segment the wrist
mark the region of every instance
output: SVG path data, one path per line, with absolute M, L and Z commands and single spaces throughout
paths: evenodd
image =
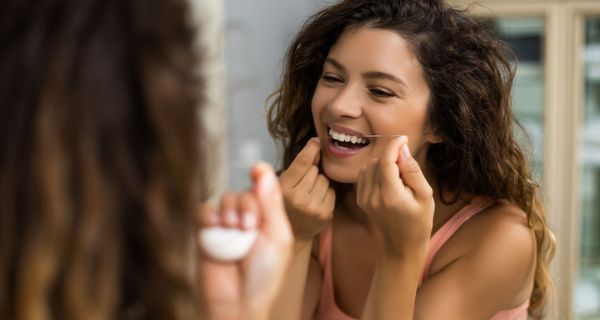
M 269 314 L 270 308 L 265 308 L 265 306 L 258 306 L 255 308 L 249 308 L 247 314 L 243 316 L 239 319 L 242 320 L 265 320 L 269 319 Z
M 417 261 L 424 260 L 425 258 L 428 242 L 420 244 L 409 246 L 403 246 L 399 247 L 390 245 L 386 240 L 383 247 L 384 248 L 382 257 L 389 261 Z
M 216 303 L 208 306 L 208 312 L 203 316 L 207 319 L 212 320 L 240 320 L 244 319 L 244 314 L 243 307 L 239 305 L 228 305 Z
M 310 238 L 300 239 L 296 238 L 294 241 L 293 250 L 294 255 L 295 255 L 306 250 L 310 250 L 312 249 L 313 239 L 315 238 Z

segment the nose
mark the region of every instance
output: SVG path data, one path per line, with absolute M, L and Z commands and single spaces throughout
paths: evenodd
M 361 95 L 362 90 L 358 84 L 348 84 L 340 89 L 334 98 L 327 106 L 327 110 L 333 117 L 340 118 L 359 118 L 362 114 L 363 98 Z

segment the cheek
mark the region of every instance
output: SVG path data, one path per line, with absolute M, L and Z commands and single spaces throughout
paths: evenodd
M 376 134 L 387 135 L 408 135 L 409 141 L 412 135 L 416 138 L 421 136 L 425 129 L 426 117 L 424 110 L 412 110 L 408 108 L 397 107 L 395 108 L 381 108 L 376 111 L 378 112 L 371 112 L 368 117 L 371 126 Z

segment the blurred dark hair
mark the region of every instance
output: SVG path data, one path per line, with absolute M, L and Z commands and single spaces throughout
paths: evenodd
M 193 49 L 194 36 L 187 0 L 3 0 L 0 8 L 0 319 L 191 319 L 196 315 L 195 292 L 191 282 L 191 238 L 194 224 L 192 211 L 197 179 L 202 174 L 197 141 L 201 127 L 198 122 L 199 82 L 195 74 L 197 57 Z
M 537 239 L 537 263 L 534 289 L 531 297 L 530 314 L 541 318 L 542 307 L 551 285 L 548 268 L 555 249 L 555 241 L 547 226 L 537 184 L 533 181 L 529 166 L 513 134 L 513 126 L 516 122 L 512 112 L 511 93 L 515 71 L 511 49 L 478 21 L 463 11 L 452 8 L 440 0 L 346 0 L 325 8 L 310 18 L 303 27 L 288 49 L 281 86 L 272 96 L 268 117 L 270 133 L 284 146 L 283 165 L 287 167 L 310 138 L 316 135 L 311 112 L 311 101 L 327 55 L 342 33 L 350 28 L 366 27 L 392 30 L 409 42 L 413 53 L 422 66 L 425 78 L 431 91 L 431 98 L 428 110 L 428 123 L 443 142 L 431 145 L 427 157 L 428 166 L 435 173 L 440 190 L 444 189 L 454 193 L 455 199 L 441 199 L 449 203 L 455 202 L 461 193 L 489 196 L 496 199 L 506 199 L 519 205 L 528 215 L 528 222 Z

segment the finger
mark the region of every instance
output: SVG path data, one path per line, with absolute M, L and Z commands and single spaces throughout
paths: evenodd
M 303 192 L 309 195 L 314 188 L 319 174 L 318 169 L 316 166 L 312 165 L 308 170 L 307 172 L 301 180 L 294 188 L 296 190 L 300 192 Z
M 324 201 L 324 205 L 326 206 L 327 212 L 333 213 L 334 207 L 335 209 L 335 204 L 336 196 L 335 191 L 331 188 L 329 188 L 326 193 L 326 195 Z
M 371 200 L 371 206 L 374 208 L 373 204 L 379 203 L 381 198 L 380 191 L 379 173 L 380 169 L 379 161 L 378 159 L 374 159 L 370 166 L 372 167 L 369 170 L 373 171 L 370 175 L 372 179 L 370 183 L 372 188 L 368 191 L 368 195 Z
M 205 203 L 206 204 L 202 204 L 198 210 L 197 219 L 199 226 L 204 228 L 209 227 L 217 226 L 219 223 L 219 217 L 216 210 L 209 204 Z
M 239 219 L 237 209 L 237 199 L 238 195 L 233 192 L 228 192 L 223 195 L 220 204 L 219 212 L 221 223 L 221 225 L 232 228 L 239 227 Z
M 405 143 L 401 148 L 401 159 L 398 164 L 400 173 L 403 183 L 411 189 L 415 195 L 415 199 L 426 199 L 431 198 L 432 194 L 433 194 L 432 189 L 421 170 L 420 166 L 412 156 L 409 149 L 408 143 Z
M 319 138 L 314 138 L 309 140 L 305 147 L 301 150 L 287 169 L 281 174 L 281 179 L 290 184 L 290 187 L 295 187 L 301 180 L 310 168 L 311 167 L 318 164 L 320 157 L 321 144 Z
M 375 173 L 377 161 L 377 159 L 371 159 L 368 164 L 365 173 L 365 179 L 364 183 L 365 183 L 363 198 L 365 202 L 363 203 L 367 203 L 368 199 L 370 199 L 373 194 L 375 190 L 376 181 L 375 180 Z
M 398 190 L 402 190 L 403 186 L 403 182 L 400 178 L 400 174 L 398 162 L 402 146 L 406 144 L 407 140 L 407 136 L 402 136 L 389 142 L 385 149 L 383 151 L 379 161 L 379 165 L 378 180 L 382 189 L 393 192 Z
M 395 201 L 403 201 L 409 190 L 404 186 L 400 177 L 398 167 L 396 163 L 389 163 L 380 161 L 378 167 L 376 178 L 378 182 L 377 184 L 378 188 L 379 196 L 387 205 L 391 205 Z
M 313 195 L 311 201 L 315 201 L 317 205 L 322 205 L 323 202 L 327 194 L 327 191 L 329 187 L 329 180 L 322 174 L 320 174 L 316 177 L 314 186 L 310 193 Z
M 308 208 L 312 208 L 314 211 L 312 212 L 317 212 L 319 218 L 324 219 L 329 218 L 331 212 L 330 212 L 323 206 L 324 202 L 323 202 L 327 196 L 327 189 L 329 189 L 329 180 L 324 175 L 320 174 L 316 179 L 315 186 L 311 192 L 311 196 L 309 202 Z
M 240 214 L 240 225 L 242 229 L 248 230 L 257 228 L 259 224 L 260 214 L 259 216 L 260 209 L 259 209 L 256 197 L 251 193 L 246 192 L 241 195 L 238 204 L 238 211 Z
M 286 245 L 291 244 L 293 239 L 291 227 L 286 214 L 280 186 L 272 167 L 264 163 L 260 163 L 253 167 L 251 172 L 254 185 L 254 192 L 258 200 L 258 205 L 261 210 L 262 215 L 261 219 L 261 229 L 268 238 L 277 240 L 281 244 Z

